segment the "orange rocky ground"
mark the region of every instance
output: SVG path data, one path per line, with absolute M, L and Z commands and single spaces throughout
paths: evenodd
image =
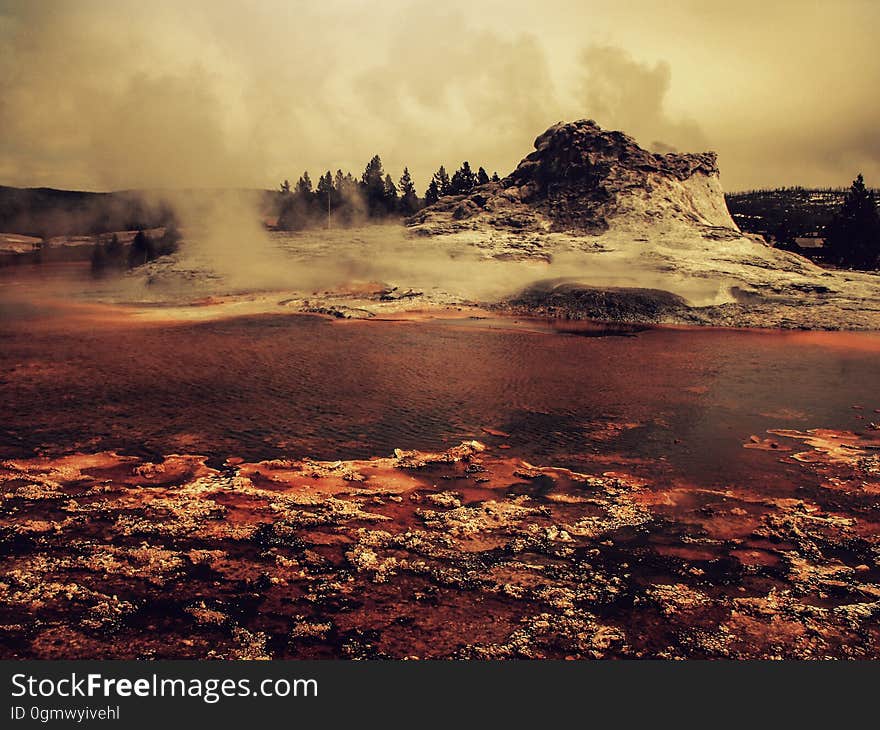
M 0 656 L 51 658 L 358 658 L 853 657 L 880 657 L 880 544 L 877 503 L 880 486 L 880 443 L 844 432 L 773 432 L 781 457 L 803 467 L 806 487 L 786 497 L 662 484 L 620 473 L 587 474 L 529 464 L 471 441 L 441 453 L 397 452 L 390 458 L 337 462 L 275 460 L 249 464 L 233 457 L 214 469 L 200 456 L 170 455 L 158 464 L 110 452 L 0 461 Z M 773 448 L 756 436 L 748 446 Z

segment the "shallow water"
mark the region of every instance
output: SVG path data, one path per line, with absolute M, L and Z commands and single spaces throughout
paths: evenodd
M 42 658 L 616 657 L 875 658 L 880 654 L 875 608 L 879 592 L 876 437 L 880 336 L 873 334 L 657 329 L 608 337 L 597 327 L 505 318 L 403 321 L 341 321 L 291 314 L 263 314 L 209 321 L 200 307 L 157 308 L 96 304 L 104 295 L 70 269 L 0 273 L 0 535 L 4 548 L 0 603 L 0 656 Z M 398 458 L 324 464 L 292 460 L 306 455 L 331 460 L 389 454 L 396 448 L 447 451 L 442 457 L 406 452 Z M 446 450 L 464 439 L 480 439 L 489 449 L 472 444 Z M 598 476 L 586 479 L 552 465 Z
M 76 283 L 60 275 L 26 283 L 6 271 L 0 300 L 0 456 L 110 449 L 143 454 L 198 453 L 221 459 L 233 454 L 251 460 L 281 456 L 341 459 L 389 454 L 395 448 L 436 449 L 471 438 L 510 448 L 512 455 L 567 467 L 600 463 L 713 485 L 787 474 L 775 453 L 742 449 L 743 442 L 772 428 L 835 428 L 861 430 L 880 417 L 880 336 L 873 334 L 653 329 L 630 336 L 589 337 L 505 326 L 505 322 L 335 322 L 308 316 L 264 315 L 198 323 L 163 324 L 73 317 L 37 296 L 51 281 L 53 290 Z M 509 437 L 488 434 L 483 428 L 505 432 Z

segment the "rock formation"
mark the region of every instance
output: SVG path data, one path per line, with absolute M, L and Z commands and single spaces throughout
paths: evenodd
M 604 131 L 590 119 L 554 125 L 535 140 L 535 151 L 524 158 L 513 172 L 500 182 L 484 184 L 467 196 L 448 196 L 413 217 L 410 223 L 429 232 L 458 228 L 468 228 L 483 223 L 516 230 L 571 231 L 598 233 L 608 230 L 612 221 L 643 226 L 675 222 L 737 230 L 724 201 L 715 154 L 711 152 L 696 154 L 657 154 L 644 150 L 630 137 L 620 131 Z
M 772 248 L 761 237 L 742 233 L 733 222 L 725 204 L 715 153 L 661 154 L 649 153 L 623 132 L 601 130 L 594 121 L 584 120 L 552 126 L 535 140 L 535 147 L 503 181 L 481 185 L 467 196 L 445 196 L 407 221 L 414 234 L 434 237 L 434 248 L 452 250 L 468 247 L 486 260 L 546 262 L 546 280 L 510 295 L 496 306 L 503 310 L 554 317 L 712 325 L 840 329 L 880 329 L 880 277 L 873 273 L 825 270 L 801 256 Z

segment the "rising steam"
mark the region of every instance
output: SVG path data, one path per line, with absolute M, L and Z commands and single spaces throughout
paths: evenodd
M 815 48 L 864 48 L 879 15 L 876 3 L 837 3 L 792 14 L 762 4 L 671 12 L 645 1 L 622 9 L 557 0 L 536 18 L 533 3 L 488 1 L 484 4 L 415 2 L 376 4 L 337 0 L 319 3 L 136 2 L 0 0 L 0 183 L 90 189 L 272 188 L 283 178 L 340 167 L 357 174 L 377 151 L 395 179 L 407 164 L 421 192 L 437 165 L 457 166 L 463 158 L 504 174 L 513 168 L 539 132 L 560 119 L 594 117 L 605 127 L 621 127 L 655 149 L 701 150 L 709 144 L 719 149 L 728 189 L 766 182 L 841 185 L 861 167 L 870 181 L 880 179 L 880 149 L 877 144 L 879 55 L 865 51 L 857 75 L 847 73 L 848 84 L 825 83 L 851 67 L 830 52 L 814 65 Z M 196 209 L 177 194 L 173 195 L 193 259 L 209 259 L 228 281 L 286 284 L 290 268 L 257 220 L 254 195 L 228 195 L 213 210 Z M 392 250 L 384 259 L 413 270 L 421 264 Z M 373 277 L 371 260 L 355 255 L 354 270 Z M 810 74 L 783 72 L 808 54 Z M 441 264 L 422 251 L 422 260 L 432 272 Z

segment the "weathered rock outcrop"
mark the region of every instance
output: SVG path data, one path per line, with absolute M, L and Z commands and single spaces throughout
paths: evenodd
M 643 149 L 630 136 L 618 131 L 604 131 L 590 119 L 554 125 L 535 140 L 535 151 L 524 158 L 513 172 L 500 182 L 483 185 L 467 196 L 448 196 L 411 218 L 410 224 L 432 233 L 486 224 L 516 230 L 573 231 L 599 233 L 608 229 L 612 220 L 617 224 L 658 225 L 675 221 L 737 230 L 724 202 L 715 154 L 711 152 L 696 154 L 655 154 Z

